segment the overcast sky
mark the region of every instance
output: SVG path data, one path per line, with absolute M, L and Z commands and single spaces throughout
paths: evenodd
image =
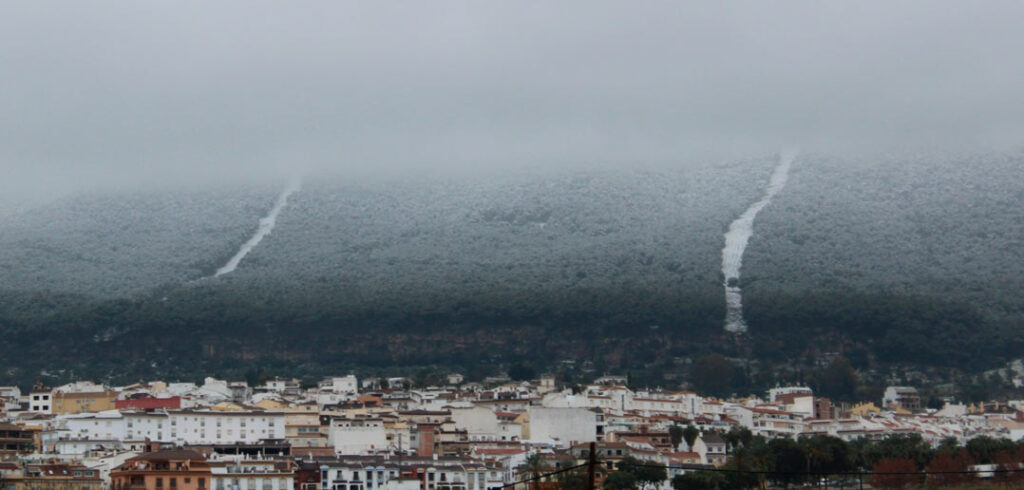
M 900 1 L 858 2 L 693 2 L 306 2 L 4 2 L 0 14 L 0 193 L 46 195 L 113 183 L 218 181 L 236 175 L 282 174 L 297 166 L 354 172 L 562 165 L 669 163 L 702 153 L 764 153 L 788 144 L 814 149 L 1019 146 L 1024 129 L 1024 2 Z

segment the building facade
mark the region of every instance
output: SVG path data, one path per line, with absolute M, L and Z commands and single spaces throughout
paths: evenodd
M 208 490 L 211 476 L 211 469 L 205 457 L 200 453 L 190 450 L 175 449 L 146 453 L 130 459 L 110 472 L 111 490 Z

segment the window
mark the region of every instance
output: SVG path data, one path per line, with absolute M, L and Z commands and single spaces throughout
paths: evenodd
M 170 478 L 169 479 L 169 484 L 171 489 L 177 488 L 177 481 L 176 477 L 172 477 Z
M 187 484 L 189 484 L 191 482 L 191 478 L 187 477 L 184 478 L 184 483 Z
M 156 488 L 163 488 L 163 481 L 162 477 L 157 477 L 156 480 Z
M 204 477 L 200 477 L 199 479 L 198 477 L 198 488 L 202 489 L 206 488 L 206 482 Z M 186 479 L 186 484 L 188 481 L 188 479 Z

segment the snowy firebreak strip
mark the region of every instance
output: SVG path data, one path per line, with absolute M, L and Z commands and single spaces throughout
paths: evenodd
M 259 244 L 262 239 L 272 231 L 276 223 L 276 220 L 279 214 L 286 205 L 289 197 L 300 189 L 301 183 L 299 179 L 293 179 L 285 188 L 278 197 L 274 205 L 268 214 L 264 217 L 260 219 L 258 228 L 254 235 L 247 241 L 243 244 L 236 254 L 223 266 L 217 270 L 213 277 L 216 277 L 233 272 L 245 256 L 255 247 Z
M 726 309 L 725 329 L 730 332 L 745 332 L 748 328 L 743 318 L 741 289 L 739 283 L 743 255 L 753 231 L 754 218 L 786 184 L 791 165 L 797 154 L 797 150 L 789 149 L 781 152 L 778 164 L 772 174 L 762 198 L 753 204 L 735 220 L 731 223 L 725 237 L 725 243 L 722 253 L 722 271 L 724 278 Z

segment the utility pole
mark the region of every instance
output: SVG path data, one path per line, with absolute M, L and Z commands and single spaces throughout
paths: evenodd
M 589 446 L 588 474 L 587 486 L 588 490 L 595 490 L 595 485 L 594 481 L 595 477 L 596 457 L 596 442 L 591 442 Z

